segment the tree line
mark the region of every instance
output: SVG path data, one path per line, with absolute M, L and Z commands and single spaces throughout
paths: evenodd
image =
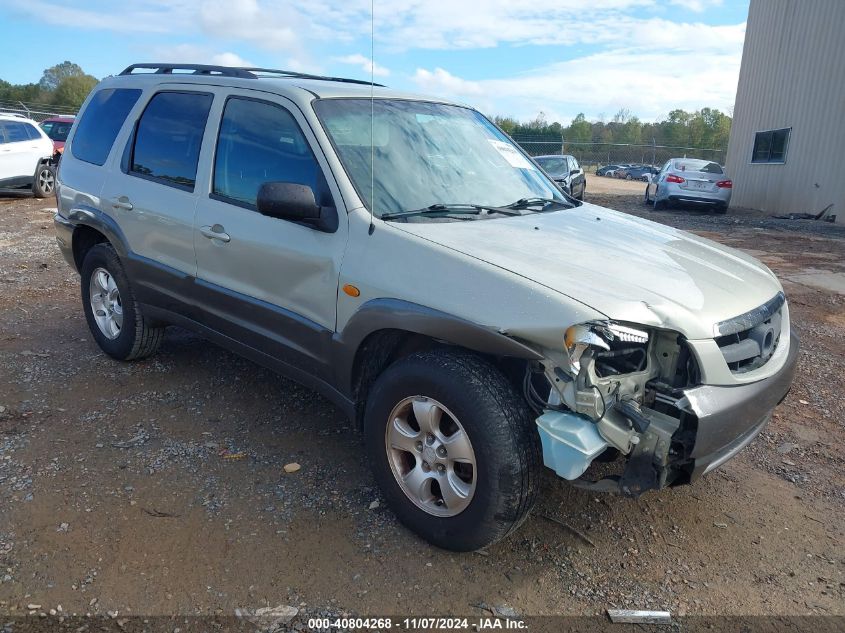
M 65 61 L 52 67 L 45 69 L 39 82 L 27 84 L 12 84 L 0 78 L 0 102 L 9 103 L 23 102 L 29 105 L 33 104 L 38 105 L 78 109 L 88 94 L 98 82 L 96 78 L 84 72 L 80 66 L 69 61 Z
M 550 123 L 542 112 L 530 122 L 520 122 L 509 116 L 495 116 L 494 121 L 511 136 L 519 138 L 532 137 L 562 138 L 568 143 L 588 142 L 605 143 L 651 144 L 681 147 L 711 148 L 726 150 L 732 121 L 731 117 L 717 109 L 706 107 L 693 112 L 677 109 L 671 111 L 664 119 L 651 123 L 643 122 L 626 109 L 620 109 L 611 120 L 588 121 L 583 113 L 579 114 L 566 126 L 556 121 Z

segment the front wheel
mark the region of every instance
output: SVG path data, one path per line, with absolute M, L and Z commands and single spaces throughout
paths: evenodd
M 472 353 L 444 348 L 412 355 L 391 365 L 376 381 L 367 400 L 364 429 L 367 452 L 376 479 L 394 513 L 404 525 L 437 546 L 454 551 L 471 551 L 485 547 L 508 535 L 524 521 L 535 501 L 541 464 L 539 438 L 525 401 L 497 368 L 484 359 Z

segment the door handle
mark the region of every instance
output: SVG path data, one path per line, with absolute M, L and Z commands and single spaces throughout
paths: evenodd
M 110 199 L 110 202 L 113 208 L 127 210 L 132 210 L 134 207 L 127 197 L 121 196 L 122 197 Z
M 203 236 L 209 239 L 215 240 L 219 240 L 226 243 L 230 242 L 230 236 L 225 231 L 224 227 L 218 223 L 212 226 L 205 226 L 201 227 L 200 231 Z

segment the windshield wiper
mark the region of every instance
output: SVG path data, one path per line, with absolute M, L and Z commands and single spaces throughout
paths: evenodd
M 574 208 L 574 205 L 564 200 L 536 197 L 522 198 L 512 203 L 503 206 L 504 208 L 513 209 L 528 209 L 537 206 L 541 206 L 541 211 L 548 211 L 565 208 Z
M 414 216 L 426 216 L 430 215 L 435 216 L 461 215 L 463 214 L 478 215 L 483 211 L 513 216 L 522 214 L 511 208 L 507 208 L 484 205 L 470 204 L 443 204 L 437 203 L 424 208 L 413 210 L 384 214 L 381 217 L 382 220 L 390 220 Z

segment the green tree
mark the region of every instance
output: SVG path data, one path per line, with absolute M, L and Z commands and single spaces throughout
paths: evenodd
M 579 113 L 572 121 L 566 129 L 564 134 L 567 141 L 574 142 L 589 142 L 592 138 L 592 126 L 586 119 L 584 113 Z
M 64 79 L 72 77 L 79 77 L 85 75 L 83 69 L 78 65 L 69 61 L 65 61 L 52 67 L 45 69 L 39 84 L 42 90 L 50 92 L 57 90 Z
M 496 124 L 507 134 L 512 136 L 514 131 L 519 124 L 517 120 L 512 117 L 506 116 L 500 116 L 496 115 L 493 120 Z
M 53 93 L 51 101 L 52 105 L 73 107 L 74 108 L 79 108 L 86 97 L 98 82 L 96 78 L 90 75 L 83 75 L 79 76 L 70 76 L 63 79 Z

